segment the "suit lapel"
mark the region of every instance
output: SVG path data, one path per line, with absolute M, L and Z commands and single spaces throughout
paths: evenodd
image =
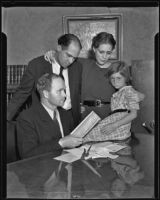
M 42 122 L 45 123 L 49 128 L 50 126 L 50 131 L 54 131 L 53 132 L 55 131 L 55 134 L 61 135 L 60 129 L 59 128 L 55 122 L 54 124 L 54 122 L 48 113 L 42 105 L 43 104 L 39 103 L 38 108 L 39 116 Z
M 39 115 L 42 121 L 51 121 L 52 123 L 52 120 L 50 116 L 43 106 L 42 105 L 40 102 L 38 105 L 37 103 L 37 107 L 38 109 Z
M 72 132 L 72 125 L 73 127 L 72 122 L 72 120 L 70 118 L 70 114 L 68 113 L 69 112 L 60 107 L 58 107 L 58 109 L 60 116 L 61 121 L 63 129 L 64 135 L 65 136 L 69 134 L 70 134 L 71 130 Z
M 52 70 L 52 64 L 50 64 L 50 63 L 46 61 L 46 65 L 44 69 L 45 69 L 45 73 L 53 73 Z

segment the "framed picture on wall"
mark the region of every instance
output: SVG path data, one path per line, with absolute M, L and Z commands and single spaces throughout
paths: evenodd
M 91 15 L 71 16 L 63 16 L 62 20 L 63 22 L 63 32 L 66 33 L 71 33 L 76 35 L 81 40 L 82 46 L 83 47 L 80 54 L 80 57 L 84 57 L 84 58 L 88 56 L 88 50 L 90 49 L 91 45 L 92 38 L 98 33 L 101 32 L 106 32 L 111 33 L 116 41 L 116 46 L 114 50 L 110 59 L 111 60 L 118 60 L 122 59 L 122 16 L 121 14 L 111 15 L 101 15 L 97 14 L 95 15 Z

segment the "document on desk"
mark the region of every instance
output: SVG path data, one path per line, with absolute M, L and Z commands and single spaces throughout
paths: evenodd
M 88 150 L 90 146 L 91 146 L 89 153 L 89 155 L 84 158 L 85 160 L 89 159 L 100 158 L 109 158 L 114 159 L 120 156 L 115 154 L 114 155 L 109 152 L 117 152 L 122 149 L 126 147 L 125 145 L 121 145 L 117 143 L 109 142 L 100 142 L 98 143 L 92 144 L 92 146 L 90 144 L 86 144 L 78 148 L 68 149 L 64 150 L 64 151 L 69 152 L 54 158 L 54 159 L 62 161 L 69 163 L 71 163 L 77 160 L 81 159 L 81 157 L 84 151 L 84 149 Z
M 54 159 L 65 162 L 70 163 L 71 163 L 75 161 L 80 159 L 81 157 L 81 156 L 70 153 L 67 153 L 63 154 L 60 156 L 52 158 Z
M 113 159 L 117 158 L 119 156 L 115 154 L 114 155 L 109 152 L 117 152 L 122 149 L 126 147 L 125 145 L 121 145 L 116 143 L 110 142 L 99 142 L 101 143 L 97 143 L 93 144 L 89 152 L 89 155 L 85 158 L 87 159 L 91 158 L 95 159 L 93 158 L 98 158 L 103 157 L 103 158 L 107 157 Z M 81 146 L 81 148 L 85 148 L 86 150 L 88 149 L 90 145 L 88 144 Z
M 117 143 L 111 142 L 98 142 L 100 143 L 95 143 L 92 148 L 93 149 L 100 151 L 104 151 L 102 150 L 112 152 L 116 152 L 126 147 L 126 145 L 122 145 Z

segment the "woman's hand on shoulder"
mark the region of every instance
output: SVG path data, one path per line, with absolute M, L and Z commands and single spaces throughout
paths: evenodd
M 146 96 L 142 93 L 138 92 L 139 101 L 143 101 L 145 97 Z
M 130 101 L 134 101 L 133 100 L 137 102 L 140 102 L 144 100 L 145 96 L 144 94 L 136 90 L 132 87 L 131 89 L 130 87 L 130 91 L 129 89 L 127 93 L 127 97 Z

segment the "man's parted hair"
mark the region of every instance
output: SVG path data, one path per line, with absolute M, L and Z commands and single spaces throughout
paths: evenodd
M 61 78 L 60 76 L 54 73 L 45 73 L 47 74 L 43 74 L 38 80 L 37 85 L 37 90 L 39 93 L 41 97 L 43 95 L 43 91 L 45 90 L 50 91 L 53 78 L 54 79 Z
M 72 34 L 66 34 L 62 35 L 62 36 L 58 38 L 58 45 L 62 45 L 61 46 L 63 49 L 68 48 L 69 45 L 73 42 L 77 43 L 79 46 L 81 50 L 82 48 L 82 46 L 80 40 L 76 35 Z

